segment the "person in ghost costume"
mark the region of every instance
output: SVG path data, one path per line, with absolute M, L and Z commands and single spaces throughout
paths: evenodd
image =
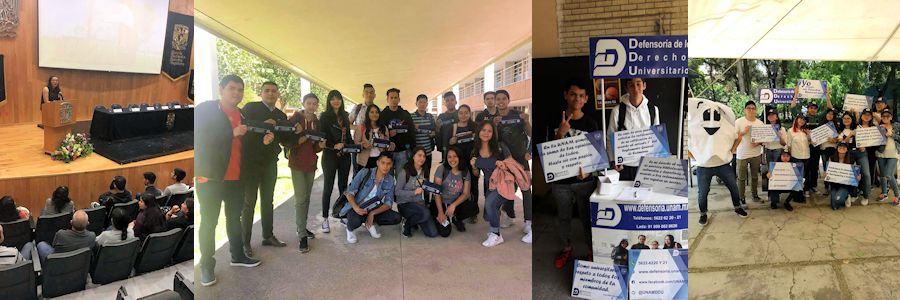
M 688 98 L 688 115 L 689 155 L 697 161 L 698 198 L 700 213 L 699 223 L 704 226 L 707 221 L 707 198 L 713 176 L 718 176 L 724 183 L 730 192 L 735 213 L 742 217 L 747 217 L 748 213 L 742 208 L 737 186 L 735 170 L 729 165 L 733 157 L 735 142 L 737 135 L 737 130 L 735 126 L 735 116 L 729 107 L 721 103 L 699 98 Z

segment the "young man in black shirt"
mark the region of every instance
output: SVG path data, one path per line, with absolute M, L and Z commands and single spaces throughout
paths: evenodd
M 522 113 L 510 109 L 509 105 L 510 99 L 509 93 L 505 90 L 496 90 L 495 99 L 497 107 L 497 116 L 494 117 L 494 122 L 499 133 L 500 142 L 508 148 L 513 159 L 523 166 L 526 171 L 530 171 L 529 160 L 531 160 L 530 145 L 530 139 L 532 132 L 531 120 L 527 113 Z M 532 218 L 532 196 L 531 187 L 524 187 L 518 187 L 522 190 L 525 225 L 523 231 L 526 235 L 522 239 L 523 242 L 531 244 L 532 239 L 532 232 L 531 228 Z
M 267 246 L 283 247 L 287 245 L 275 237 L 273 231 L 273 204 L 274 190 L 277 177 L 277 166 L 278 156 L 281 152 L 281 147 L 275 140 L 274 127 L 280 122 L 284 123 L 287 119 L 286 114 L 274 106 L 280 95 L 277 84 L 269 81 L 262 84 L 260 93 L 261 101 L 246 103 L 241 111 L 246 123 L 250 126 L 259 129 L 264 129 L 269 132 L 248 131 L 242 140 L 241 179 L 244 185 L 244 200 L 241 221 L 244 252 L 249 256 L 253 255 L 251 244 L 252 230 L 256 204 L 258 194 L 260 199 L 262 232 L 263 236 L 262 245 Z
M 492 91 L 488 91 L 484 93 L 483 98 L 485 109 L 478 113 L 475 118 L 475 123 L 480 123 L 486 120 L 493 120 L 493 117 L 497 115 L 498 112 L 496 107 L 495 96 L 496 93 Z
M 571 260 L 573 248 L 572 243 L 573 232 L 571 225 L 573 205 L 576 207 L 588 248 L 592 250 L 590 218 L 590 196 L 597 187 L 596 177 L 579 170 L 579 175 L 550 183 L 551 189 L 550 193 L 557 206 L 557 216 L 558 232 L 563 244 L 563 249 L 555 260 L 555 268 L 562 268 Z M 600 130 L 598 123 L 589 116 L 585 114 L 582 110 L 588 99 L 587 93 L 589 85 L 581 80 L 572 79 L 564 86 L 563 95 L 566 102 L 566 109 L 562 115 L 562 119 L 558 126 L 554 128 L 551 140 L 556 140 L 575 136 Z
M 394 166 L 394 175 L 406 164 L 408 157 L 408 150 L 415 146 L 414 123 L 409 112 L 399 106 L 400 98 L 400 90 L 396 88 L 391 88 L 386 92 L 387 98 L 388 106 L 383 109 L 380 116 L 383 123 L 387 128 L 390 141 L 396 145 L 392 154 Z
M 436 143 L 437 143 L 437 147 L 442 153 L 442 163 L 446 158 L 446 149 L 449 144 L 449 137 L 444 134 L 445 130 L 452 130 L 452 124 L 457 123 L 458 114 L 456 107 L 456 96 L 451 90 L 443 94 L 442 99 L 446 108 L 445 112 L 439 114 L 436 121 L 438 129 Z

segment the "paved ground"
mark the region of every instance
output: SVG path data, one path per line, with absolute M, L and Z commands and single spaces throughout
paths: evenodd
M 796 204 L 793 213 L 783 209 L 771 210 L 768 203 L 749 203 L 749 218 L 743 219 L 734 214 L 727 189 L 722 185 L 713 183 L 709 198 L 710 219 L 705 227 L 697 223 L 699 216 L 696 187 L 692 188 L 689 200 L 690 206 L 689 294 L 691 299 L 900 299 L 900 282 L 896 279 L 900 271 L 900 209 L 870 200 L 868 207 L 855 204 L 850 208 L 834 211 L 829 208 L 827 196 L 816 195 L 806 204 Z M 881 189 L 875 189 L 872 194 L 873 200 Z M 819 190 L 824 190 L 820 181 Z
M 377 240 L 361 229 L 356 230 L 359 242 L 355 244 L 346 244 L 344 226 L 332 219 L 330 234 L 321 233 L 318 228 L 321 221 L 321 201 L 322 177 L 315 181 L 310 210 L 309 229 L 316 233 L 316 239 L 310 241 L 311 252 L 302 254 L 297 251 L 297 243 L 293 197 L 275 209 L 274 234 L 289 245 L 284 248 L 261 247 L 261 224 L 255 223 L 252 245 L 256 256 L 262 260 L 262 266 L 250 269 L 229 267 L 228 245 L 219 248 L 216 255 L 218 283 L 212 287 L 198 287 L 200 299 L 232 298 L 253 299 L 495 299 L 500 295 L 508 299 L 530 299 L 532 295 L 532 245 L 522 243 L 522 202 L 516 202 L 517 222 L 513 227 L 501 230 L 506 243 L 487 249 L 480 245 L 486 237 L 488 224 L 481 219 L 477 224 L 467 224 L 467 232 L 461 233 L 454 231 L 449 238 L 427 238 L 418 230 L 411 240 L 401 236 L 399 225 L 380 227 L 383 236 Z

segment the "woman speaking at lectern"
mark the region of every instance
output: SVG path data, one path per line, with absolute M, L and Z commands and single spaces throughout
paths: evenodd
M 56 76 L 50 76 L 48 80 L 47 85 L 43 88 L 41 98 L 41 104 L 51 101 L 59 101 L 63 100 L 63 96 L 61 92 L 60 85 L 60 79 Z

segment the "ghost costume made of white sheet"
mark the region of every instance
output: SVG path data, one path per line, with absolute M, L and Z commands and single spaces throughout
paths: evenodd
M 735 125 L 736 117 L 732 110 L 724 104 L 701 98 L 688 98 L 688 127 L 689 143 L 688 148 L 700 167 L 712 168 L 720 166 L 731 162 L 733 154 L 731 150 L 737 137 Z

